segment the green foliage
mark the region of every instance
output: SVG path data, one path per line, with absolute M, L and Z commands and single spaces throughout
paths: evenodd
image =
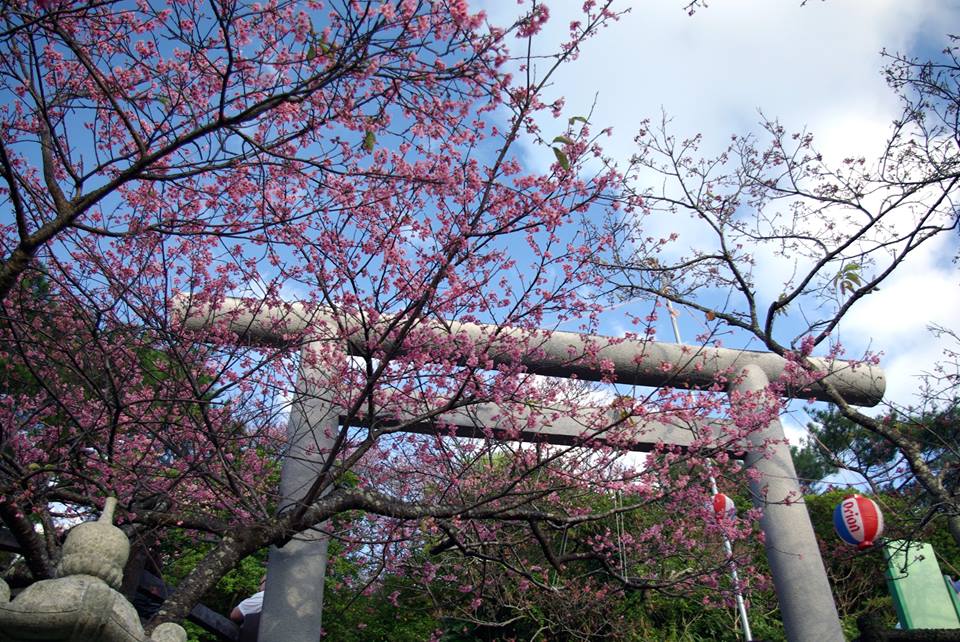
M 40 385 L 33 373 L 22 360 L 3 354 L 0 358 L 0 394 L 34 394 L 39 391 Z M 15 301 L 9 302 L 5 305 L 13 305 L 26 302 L 30 307 L 30 312 L 26 313 L 27 318 L 44 318 L 41 310 L 50 303 L 50 285 L 45 273 L 41 267 L 36 273 L 27 273 L 18 283 L 18 296 Z
M 838 273 L 833 280 L 833 286 L 839 290 L 841 294 L 853 294 L 862 284 L 862 280 L 860 275 L 861 267 L 859 263 L 848 263 L 843 265 Z
M 948 495 L 955 495 L 960 489 L 960 459 L 956 445 L 960 440 L 960 406 L 955 398 L 942 405 L 892 414 L 883 419 L 886 430 L 897 435 L 899 447 L 889 438 L 883 437 L 843 417 L 834 408 L 813 413 L 815 421 L 808 426 L 813 441 L 807 442 L 802 449 L 793 451 L 800 476 L 815 478 L 825 471 L 832 472 L 838 465 L 855 470 L 869 479 L 873 488 L 889 491 L 899 497 L 902 505 L 898 511 L 888 513 L 887 526 L 898 525 L 905 539 L 921 539 L 913 534 L 932 519 L 939 521 L 950 512 L 941 497 L 931 496 L 931 484 L 920 484 L 900 447 L 911 453 L 914 462 L 922 462 L 926 474 L 936 478 Z
M 691 594 L 671 595 L 654 592 L 614 592 L 610 593 L 611 611 L 603 615 L 616 626 L 584 639 L 638 641 L 647 640 L 688 641 L 742 639 L 734 608 L 704 608 L 702 596 Z M 845 635 L 851 640 L 858 636 L 857 618 L 866 614 L 874 616 L 885 626 L 894 627 L 896 618 L 885 580 L 885 563 L 879 548 L 861 552 L 843 543 L 834 532 L 832 517 L 834 508 L 850 490 L 835 490 L 821 495 L 807 495 L 805 499 L 821 548 L 838 606 Z M 538 611 L 532 610 L 508 626 L 495 629 L 472 626 L 450 619 L 444 621 L 446 630 L 445 641 L 533 639 L 546 620 L 538 620 Z M 756 639 L 783 640 L 784 635 L 776 598 L 771 587 L 752 591 L 748 598 L 750 624 Z M 960 554 L 943 523 L 930 523 L 921 531 L 913 531 L 915 538 L 933 543 L 944 572 L 955 573 Z M 909 509 L 909 496 L 891 491 L 875 498 L 888 515 Z M 754 541 L 749 549 L 752 564 L 762 570 L 767 569 L 765 551 L 759 541 Z M 632 515 L 631 520 L 657 519 L 656 514 L 648 513 Z M 745 492 L 735 498 L 739 506 L 747 506 L 749 502 Z M 548 635 L 548 639 L 574 639 L 562 636 Z
M 434 617 L 434 606 L 422 593 L 418 593 L 405 579 L 398 576 L 387 576 L 374 591 L 366 595 L 343 587 L 337 588 L 333 585 L 336 580 L 328 576 L 325 592 L 324 617 L 325 639 L 342 642 L 419 642 L 428 639 L 441 623 Z M 391 596 L 394 592 L 400 592 L 395 598 L 400 607 L 394 606 Z
M 733 642 L 742 639 L 742 632 L 735 609 L 704 608 L 702 602 L 695 599 L 655 594 L 642 595 L 634 592 L 626 597 L 619 608 L 626 613 L 631 626 L 629 632 L 618 638 L 630 642 L 649 640 L 696 642 L 712 640 Z M 772 639 L 782 639 L 783 633 L 781 624 L 755 608 L 748 614 L 755 638 Z
M 370 572 L 356 559 L 344 553 L 342 545 L 335 540 L 330 542 L 329 557 L 324 592 L 324 639 L 340 642 L 418 642 L 428 639 L 440 624 L 433 616 L 434 604 L 415 584 L 403 576 L 385 573 L 368 579 Z
M 569 158 L 565 150 L 561 146 L 565 146 L 573 145 L 575 141 L 569 136 L 564 134 L 555 136 L 551 142 L 553 151 L 556 159 L 561 168 L 565 170 L 569 170 L 571 166 Z M 568 124 L 572 126 L 579 122 L 584 124 L 588 124 L 587 119 L 581 116 L 574 116 L 568 119 Z
M 835 457 L 850 462 L 857 467 L 865 469 L 886 464 L 894 457 L 896 453 L 892 444 L 843 416 L 832 406 L 828 411 L 819 410 L 812 413 L 814 420 L 806 426 L 810 432 L 812 441 L 807 442 L 806 454 L 818 460 L 820 464 L 832 472 L 837 470 L 831 458 Z
M 552 147 L 553 151 L 557 160 L 560 165 L 564 170 L 568 170 L 570 167 L 570 163 L 566 153 L 557 147 Z
M 808 437 L 803 439 L 801 446 L 790 445 L 791 454 L 800 485 L 805 493 L 812 491 L 814 486 L 822 479 L 838 471 L 837 467 L 833 465 L 814 439 Z
M 264 550 L 245 558 L 219 581 L 213 589 L 203 596 L 201 603 L 226 617 L 240 601 L 259 591 L 259 585 L 265 574 L 267 552 Z M 191 534 L 181 531 L 171 531 L 161 544 L 164 564 L 163 581 L 175 586 L 197 565 L 212 548 L 211 544 L 196 541 Z M 194 624 L 185 623 L 189 642 L 215 642 L 217 638 Z
M 595 614 L 598 625 L 589 633 L 550 632 L 560 617 L 581 618 L 575 607 L 575 596 L 546 593 L 520 614 L 489 602 L 477 613 L 490 621 L 510 622 L 504 626 L 484 626 L 461 619 L 466 597 L 439 574 L 427 587 L 408 576 L 370 568 L 362 557 L 347 553 L 335 540 L 332 544 L 325 588 L 325 639 L 347 642 L 413 642 L 427 639 L 438 630 L 444 642 L 527 640 L 596 640 L 699 642 L 743 639 L 735 608 L 705 608 L 704 597 L 716 594 L 709 591 L 679 591 L 675 594 L 620 590 L 612 583 L 603 613 Z M 857 618 L 868 613 L 890 628 L 895 624 L 895 614 L 885 581 L 885 565 L 879 548 L 861 552 L 843 543 L 833 531 L 832 510 L 850 490 L 835 490 L 805 497 L 834 592 L 847 639 L 858 637 Z M 204 603 L 225 615 L 237 602 L 256 591 L 263 569 L 264 555 L 245 559 L 203 599 Z M 758 587 L 748 595 L 749 618 L 755 639 L 784 640 L 776 598 L 771 588 Z M 955 574 L 960 566 L 960 552 L 943 523 L 932 522 L 911 535 L 934 546 L 944 572 Z M 167 577 L 171 582 L 181 578 L 202 557 L 208 546 L 184 539 L 168 543 L 185 551 L 172 565 Z M 888 516 L 911 509 L 912 496 L 890 490 L 874 498 Z M 765 550 L 758 540 L 743 543 L 752 565 L 766 570 Z M 663 517 L 654 510 L 627 514 L 627 531 Z M 214 639 L 193 625 L 187 626 L 191 641 L 206 642 Z M 422 562 L 440 563 L 443 556 L 429 555 L 430 543 L 422 543 Z M 726 489 L 742 509 L 750 504 L 745 490 L 739 493 Z M 500 587 L 517 579 L 488 569 Z M 596 498 L 599 507 L 612 507 L 614 499 L 602 496 Z M 510 461 L 498 458 L 491 466 L 508 466 Z M 894 528 L 892 538 L 905 535 Z
M 811 457 L 818 458 L 821 464 L 835 470 L 833 463 L 830 459 L 831 454 L 864 470 L 879 469 L 889 465 L 898 455 L 896 448 L 891 442 L 843 417 L 836 409 L 832 407 L 825 411 L 814 411 L 813 416 L 815 421 L 807 426 L 810 432 L 822 446 L 818 448 L 811 443 L 807 449 Z M 955 447 L 960 439 L 960 402 L 954 400 L 944 406 L 916 412 L 893 414 L 884 420 L 888 427 L 916 445 L 925 461 L 929 463 L 935 473 L 952 466 L 957 460 Z M 956 480 L 946 478 L 947 485 L 956 484 Z M 886 481 L 881 478 L 878 482 L 882 484 Z M 905 484 L 895 483 L 899 488 Z
M 217 642 L 218 640 L 217 636 L 213 635 L 194 623 L 188 621 L 181 624 L 187 632 L 187 642 Z

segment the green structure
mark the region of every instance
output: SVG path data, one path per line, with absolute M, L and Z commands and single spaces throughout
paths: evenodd
M 950 582 L 950 578 L 942 574 L 932 546 L 926 543 L 897 540 L 888 542 L 884 546 L 884 555 L 887 560 L 887 583 L 895 605 L 900 625 L 905 629 L 960 629 L 960 601 Z

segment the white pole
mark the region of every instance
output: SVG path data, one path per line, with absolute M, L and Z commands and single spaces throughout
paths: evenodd
M 732 546 L 727 537 L 723 535 L 723 544 L 727 558 L 731 563 L 731 578 L 733 583 L 737 607 L 743 624 L 744 639 L 748 642 L 753 640 L 746 607 L 740 588 L 740 583 L 736 564 L 733 560 Z M 677 315 L 669 300 L 666 304 L 669 314 L 676 342 L 681 345 L 682 341 L 677 321 Z M 710 487 L 712 496 L 717 495 L 718 490 L 712 468 L 708 466 Z

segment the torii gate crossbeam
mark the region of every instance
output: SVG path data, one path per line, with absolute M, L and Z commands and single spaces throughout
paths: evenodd
M 747 465 L 762 474 L 750 487 L 756 504 L 764 509 L 761 524 L 765 534 L 765 546 L 789 641 L 840 641 L 844 639 L 832 594 L 808 514 L 803 503 L 797 477 L 779 420 L 750 437 L 755 450 L 747 455 Z M 787 361 L 770 353 L 611 338 L 559 332 L 545 332 L 535 340 L 536 350 L 520 359 L 531 374 L 599 381 L 602 375 L 596 365 L 602 358 L 619 383 L 649 386 L 676 385 L 711 386 L 719 374 L 734 374 L 731 391 L 760 391 L 783 374 Z M 327 540 L 316 533 L 297 538 L 280 549 L 271 550 L 260 636 L 263 642 L 311 641 L 319 639 Z M 216 308 L 191 309 L 187 297 L 177 299 L 188 327 L 197 328 L 224 321 L 241 340 L 254 344 L 276 344 L 307 331 L 315 324 L 331 323 L 334 317 L 328 310 L 291 303 L 278 309 L 245 299 L 228 299 Z M 281 476 L 281 496 L 292 503 L 309 487 L 340 423 L 339 413 L 324 397 L 322 390 L 297 390 L 288 430 L 289 449 Z M 850 404 L 873 405 L 880 401 L 886 384 L 882 371 L 872 366 L 813 359 L 827 379 Z M 530 331 L 455 322 L 436 323 L 436 329 L 477 343 L 495 336 L 487 355 L 496 363 L 511 362 L 509 350 L 497 351 L 497 342 L 530 336 Z M 521 437 L 573 444 L 580 424 L 573 416 Z M 693 433 L 676 425 L 649 426 L 641 450 L 656 443 L 686 446 Z M 488 407 L 467 415 L 448 414 L 441 421 L 457 426 L 457 432 L 465 435 L 483 427 L 484 412 L 490 418 L 497 410 Z M 820 388 L 791 392 L 792 397 L 828 400 Z M 347 336 L 348 351 L 361 354 L 358 337 Z M 769 441 L 780 442 L 766 458 L 759 452 Z M 299 386 L 308 387 L 312 377 L 302 372 Z M 430 432 L 430 424 L 411 426 L 417 432 Z

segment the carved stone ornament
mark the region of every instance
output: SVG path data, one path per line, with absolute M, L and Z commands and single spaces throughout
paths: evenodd
M 32 584 L 11 601 L 9 586 L 0 579 L 0 642 L 74 641 L 81 642 L 186 642 L 186 632 L 177 624 L 166 623 L 158 626 L 150 638 L 145 634 L 135 609 L 118 590 L 129 553 L 129 542 L 125 534 L 111 523 L 118 500 L 111 497 L 106 500 L 104 510 L 98 521 L 80 524 L 69 532 L 63 547 L 63 556 L 57 570 L 57 579 L 45 580 Z

